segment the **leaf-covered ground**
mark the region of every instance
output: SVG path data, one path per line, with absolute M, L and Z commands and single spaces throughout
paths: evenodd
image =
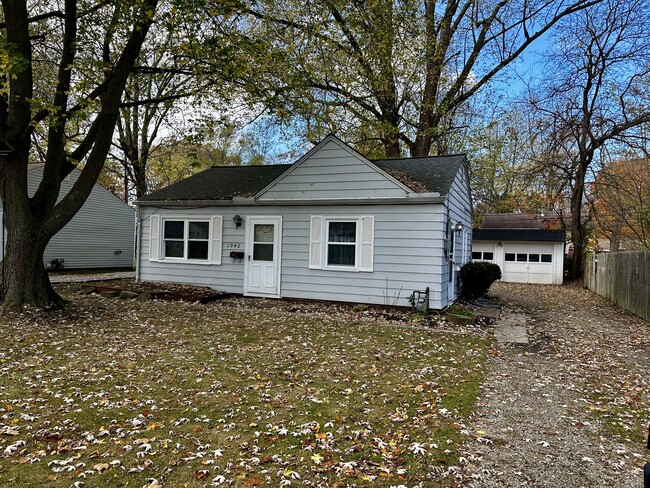
M 245 301 L 207 305 L 183 303 L 127 301 L 69 294 L 72 304 L 67 311 L 47 314 L 35 312 L 0 320 L 0 486 L 220 486 L 448 486 L 456 481 L 464 442 L 482 436 L 467 426 L 484 374 L 485 357 L 492 352 L 490 341 L 482 334 L 437 332 L 431 329 L 358 320 L 344 314 L 330 314 L 324 305 L 308 313 L 247 306 Z
M 499 346 L 500 354 L 490 358 L 484 392 L 481 396 L 474 428 L 485 432 L 484 443 L 468 443 L 468 448 L 480 462 L 467 467 L 465 485 L 480 487 L 517 487 L 521 486 L 568 487 L 618 487 L 643 486 L 642 466 L 650 457 L 646 447 L 647 426 L 650 420 L 650 324 L 575 284 L 557 286 L 496 283 L 490 291 L 505 303 L 503 314 L 524 313 L 528 318 L 528 327 L 532 342 L 526 347 Z

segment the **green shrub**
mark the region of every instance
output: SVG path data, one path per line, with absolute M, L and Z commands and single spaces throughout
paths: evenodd
M 493 282 L 501 278 L 501 270 L 497 264 L 486 262 L 468 262 L 460 269 L 461 285 L 461 294 L 463 298 L 472 299 L 480 297 L 485 295 Z

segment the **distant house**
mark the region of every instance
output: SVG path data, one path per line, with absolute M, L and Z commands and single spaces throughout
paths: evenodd
M 457 298 L 459 266 L 470 260 L 472 215 L 466 159 L 465 155 L 370 161 L 333 136 L 328 136 L 294 164 L 234 167 L 214 167 L 138 200 L 141 250 L 137 264 L 137 279 L 206 285 L 230 293 L 276 298 L 283 297 L 408 306 L 410 293 L 430 288 L 429 307 L 436 309 L 445 308 Z
M 49 268 L 79 269 L 94 268 L 125 268 L 132 267 L 134 262 L 135 214 L 134 209 L 113 195 L 99 184 L 96 183 L 87 200 L 80 210 L 66 226 L 52 238 L 45 251 L 44 264 Z M 28 173 L 28 189 L 30 196 L 34 194 L 43 177 L 43 164 L 30 165 Z M 61 195 L 65 195 L 72 187 L 81 172 L 75 169 L 61 182 Z M 4 253 L 6 235 L 3 231 L 0 243 Z M 0 204 L 0 219 L 3 210 Z
M 509 282 L 559 284 L 563 283 L 564 263 L 565 233 L 557 216 L 548 216 L 520 213 L 490 214 L 483 217 L 480 228 L 473 231 L 472 255 L 473 261 L 490 261 L 500 266 L 502 273 L 502 281 Z

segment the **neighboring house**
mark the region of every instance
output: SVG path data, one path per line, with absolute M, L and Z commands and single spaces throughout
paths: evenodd
M 429 307 L 442 310 L 457 298 L 459 266 L 470 260 L 472 215 L 466 159 L 464 155 L 374 161 L 370 161 L 333 136 L 328 136 L 293 165 L 214 167 L 138 200 L 141 250 L 137 265 L 137 279 L 206 285 L 230 293 L 277 298 L 282 297 L 407 306 L 412 292 L 430 289 Z
M 67 225 L 52 238 L 44 253 L 44 264 L 49 268 L 79 269 L 92 268 L 131 268 L 134 262 L 135 210 L 112 194 L 99 184 L 96 183 L 87 200 L 79 211 Z M 28 171 L 28 190 L 30 195 L 34 194 L 43 177 L 43 164 L 33 164 Z M 79 170 L 75 169 L 62 181 L 60 196 L 64 195 L 69 191 L 80 174 Z M 0 240 L 1 247 L 4 251 L 6 235 L 3 231 Z M 0 218 L 3 212 L 0 204 Z
M 565 231 L 557 228 L 561 225 L 556 216 L 546 217 L 538 215 L 514 213 L 512 214 L 487 214 L 482 220 L 481 228 L 473 230 L 472 257 L 473 261 L 490 261 L 500 266 L 502 273 L 502 281 L 508 282 L 558 284 L 563 282 L 564 265 Z

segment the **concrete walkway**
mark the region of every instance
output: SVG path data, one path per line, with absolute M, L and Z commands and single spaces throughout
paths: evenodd
M 504 316 L 500 317 L 495 326 L 495 337 L 500 343 L 521 344 L 526 345 L 530 343 L 526 324 L 527 320 L 526 315 L 519 313 L 505 313 Z
M 74 274 L 60 274 L 50 275 L 50 281 L 52 284 L 69 283 L 76 283 L 113 280 L 120 279 L 130 279 L 135 278 L 135 271 L 126 271 L 124 272 L 109 272 L 92 274 L 94 273 Z

